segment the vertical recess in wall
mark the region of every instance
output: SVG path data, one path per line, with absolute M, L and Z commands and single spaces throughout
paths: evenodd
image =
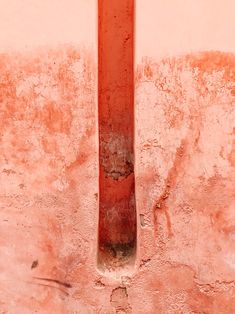
M 101 270 L 112 270 L 123 269 L 127 266 L 133 265 L 135 257 L 136 245 L 136 216 L 135 193 L 134 160 L 134 72 L 133 66 L 134 62 L 134 0 L 98 0 L 98 7 L 99 14 L 98 39 L 99 75 L 99 161 L 100 168 L 99 187 L 99 233 L 98 256 L 98 265 Z

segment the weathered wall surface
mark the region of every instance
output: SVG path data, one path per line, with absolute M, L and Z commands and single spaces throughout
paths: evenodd
M 90 313 L 96 302 L 91 290 L 84 287 L 92 285 L 96 277 L 97 207 L 98 175 L 97 93 L 96 20 L 96 2 L 92 0 L 80 1 L 1 1 L 0 44 L 0 115 L 1 119 L 0 162 L 0 208 L 0 313 Z
M 234 82 L 235 58 L 233 54 L 214 52 L 187 55 L 175 58 L 167 58 L 157 62 L 146 60 L 138 66 L 136 91 L 138 124 L 137 137 L 137 179 L 138 195 L 137 202 L 141 219 L 140 271 L 134 280 L 138 287 L 142 286 L 142 298 L 148 300 L 148 313 L 154 313 L 154 309 L 158 309 L 159 313 L 232 313 L 235 305 L 234 294 L 235 265 L 234 246 L 234 183 L 235 179 L 234 166 Z M 134 313 L 143 313 L 144 307 L 140 310 L 136 308 Z M 135 293 L 139 290 L 134 288 Z
M 83 49 L 63 46 L 57 49 L 36 51 L 22 54 L 1 55 L 1 84 L 0 88 L 1 106 L 1 174 L 0 178 L 1 192 L 1 256 L 0 260 L 1 276 L 1 313 L 67 313 L 63 299 L 67 296 L 71 281 L 79 277 L 79 283 L 87 279 L 88 268 L 87 259 L 95 264 L 96 235 L 97 187 L 97 176 L 96 109 L 95 102 L 96 72 L 92 53 Z
M 235 306 L 234 292 L 235 288 L 235 274 L 234 235 L 235 211 L 234 184 L 235 180 L 234 165 L 234 129 L 235 47 L 231 37 L 235 27 L 232 12 L 235 4 L 231 1 L 170 1 L 138 0 L 137 8 L 136 36 L 137 40 L 136 55 L 136 117 L 137 121 L 136 138 L 136 194 L 141 226 L 139 255 L 140 269 L 133 281 L 132 297 L 136 300 L 140 286 L 142 302 L 132 309 L 134 313 L 233 313 Z
M 232 6 L 230 1 L 215 1 L 215 15 L 210 14 L 212 2 L 208 0 L 202 11 L 201 0 L 193 9 L 183 1 L 177 0 L 174 7 L 166 1 L 162 4 L 152 0 L 136 2 L 136 27 L 135 116 L 135 159 L 136 201 L 138 218 L 137 258 L 134 273 L 125 273 L 118 279 L 113 276 L 105 276 L 97 270 L 98 214 L 98 146 L 97 83 L 96 29 L 95 24 L 96 1 L 74 1 L 70 0 L 68 5 L 70 14 L 79 8 L 81 16 L 90 12 L 90 18 L 77 20 L 81 31 L 74 32 L 78 40 L 71 40 L 71 34 L 76 18 L 64 23 L 64 31 L 57 36 L 62 36 L 62 46 L 55 38 L 58 30 L 53 23 L 48 34 L 50 40 L 40 37 L 36 26 L 31 29 L 39 35 L 34 37 L 27 28 L 19 30 L 21 41 L 6 40 L 4 32 L 0 31 L 1 46 L 0 65 L 0 101 L 1 129 L 0 152 L 0 313 L 10 314 L 53 313 L 60 314 L 119 313 L 150 314 L 181 313 L 232 314 L 235 307 L 235 259 L 234 132 L 235 114 L 234 110 L 235 50 L 225 37 L 230 32 L 233 24 L 229 16 Z M 203 35 L 206 24 L 214 26 L 221 15 L 219 32 L 216 37 L 209 26 L 206 32 L 211 36 L 207 41 Z M 154 29 L 167 24 L 170 36 L 163 38 Z M 52 6 L 44 17 L 49 21 L 40 24 L 42 28 L 47 26 L 53 13 Z M 163 21 L 170 17 L 178 19 L 179 27 Z M 201 15 L 202 26 L 196 26 L 196 22 L 191 15 L 197 18 L 197 12 Z M 60 17 L 66 16 L 66 4 L 58 9 Z M 44 4 L 38 5 L 34 12 L 45 12 Z M 8 14 L 17 2 L 12 1 L 10 6 L 6 6 Z M 94 21 L 93 26 L 84 28 L 86 21 Z M 11 31 L 11 38 L 17 39 L 17 31 Z M 189 25 L 181 39 L 183 25 Z M 89 39 L 77 35 L 86 31 Z M 3 13 L 2 24 L 8 25 Z M 12 46 L 16 52 L 10 52 L 7 46 Z M 186 41 L 190 34 L 195 40 Z M 227 21 L 224 15 L 222 8 L 227 12 Z M 172 38 L 181 38 L 172 44 Z M 25 48 L 22 42 L 33 46 Z M 47 46 L 35 48 L 43 43 Z

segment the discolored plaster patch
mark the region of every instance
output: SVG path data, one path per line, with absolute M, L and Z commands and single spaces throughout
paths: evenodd
M 151 313 L 155 314 L 157 308 L 159 313 L 215 313 L 232 314 L 234 307 L 234 183 L 234 173 L 232 161 L 232 137 L 234 133 L 234 97 L 232 91 L 234 63 L 232 55 L 219 52 L 212 52 L 178 57 L 161 61 L 151 60 L 144 72 L 145 62 L 139 66 L 140 76 L 136 83 L 136 119 L 137 123 L 136 150 L 137 203 L 144 227 L 139 229 L 139 270 L 129 279 L 123 280 L 123 284 L 110 281 L 103 277 L 96 281 L 97 274 L 94 257 L 96 238 L 94 217 L 98 207 L 96 194 L 98 177 L 95 138 L 96 130 L 94 126 L 95 117 L 92 79 L 76 96 L 72 108 L 73 121 L 69 130 L 65 121 L 48 128 L 40 114 L 33 125 L 28 111 L 15 108 L 14 119 L 5 118 L 2 141 L 1 222 L 1 282 L 4 288 L 1 292 L 0 310 L 15 312 L 15 307 L 23 312 L 46 309 L 53 313 L 75 313 L 78 309 L 85 313 Z M 45 285 L 29 284 L 32 275 L 71 284 L 72 288 L 65 289 L 66 293 Z M 14 90 L 5 88 L 4 92 L 10 100 Z M 38 258 L 39 265 L 31 271 L 32 262 Z M 166 209 L 170 218 L 170 229 L 167 224 Z M 12 292 L 11 304 L 7 301 L 9 297 L 8 291 Z M 84 79 L 79 65 L 80 82 Z M 87 59 L 80 51 L 82 63 Z M 61 132 L 63 124 L 67 133 Z M 22 181 L 25 187 L 20 189 Z
M 141 224 L 144 225 L 144 217 L 151 217 L 148 226 L 140 229 L 140 265 L 142 273 L 133 280 L 132 292 L 137 298 L 136 285 L 143 291 L 148 291 L 143 296 L 148 302 L 143 302 L 142 310 L 148 307 L 149 313 L 153 313 L 157 307 L 159 313 L 194 312 L 217 313 L 218 299 L 224 306 L 219 306 L 221 313 L 230 313 L 233 302 L 232 294 L 234 277 L 233 258 L 234 242 L 233 238 L 234 202 L 234 170 L 230 159 L 232 150 L 235 113 L 234 108 L 235 67 L 234 54 L 217 51 L 207 51 L 158 60 L 143 58 L 142 64 L 137 65 L 136 78 L 136 111 L 137 115 L 136 134 L 136 175 L 138 184 L 136 192 Z M 178 267 L 189 267 L 189 274 L 186 268 L 181 275 Z M 141 313 L 140 308 L 134 307 L 133 312 Z M 209 288 L 206 295 L 201 287 Z M 178 291 L 171 291 L 173 286 Z M 144 263 L 150 259 L 151 263 Z M 217 293 L 213 292 L 214 286 Z M 226 291 L 222 290 L 226 285 Z
M 126 314 L 131 313 L 131 309 L 130 305 L 128 301 L 128 296 L 127 289 L 124 287 L 120 287 L 113 289 L 110 297 L 110 301 L 111 305 L 115 308 L 116 313 L 122 314 Z
M 63 313 L 70 311 L 65 299 L 71 297 L 74 281 L 77 282 L 77 272 L 88 259 L 94 220 L 90 218 L 85 222 L 89 215 L 94 218 L 91 212 L 96 200 L 86 202 L 97 188 L 93 178 L 97 176 L 95 133 L 96 103 L 95 93 L 96 79 L 94 56 L 91 50 L 70 45 L 62 45 L 55 48 L 43 47 L 23 53 L 6 53 L 0 55 L 0 96 L 1 136 L 0 177 L 1 193 L 0 197 L 1 217 L 7 223 L 1 227 L 1 298 L 4 304 L 0 311 L 29 313 L 35 311 L 45 311 Z M 89 202 L 90 214 L 83 212 Z M 12 292 L 11 303 L 8 302 L 9 295 L 7 291 Z M 85 164 L 85 174 L 82 168 Z M 81 303 L 80 308 L 84 308 Z

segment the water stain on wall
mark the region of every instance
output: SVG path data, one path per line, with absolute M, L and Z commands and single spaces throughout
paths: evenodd
M 95 254 L 97 234 L 95 216 L 98 210 L 97 194 L 98 178 L 95 94 L 95 68 L 91 52 L 71 47 L 45 49 L 24 55 L 16 54 L 4 54 L 0 56 L 1 72 L 0 98 L 1 104 L 1 213 L 1 293 L 0 310 L 7 312 L 47 311 L 53 313 L 74 313 L 78 310 L 85 313 L 111 313 L 116 311 L 139 313 L 180 313 L 218 313 L 229 314 L 233 312 L 235 283 L 234 268 L 234 120 L 234 54 L 219 52 L 204 52 L 160 60 L 143 59 L 136 72 L 136 188 L 137 204 L 142 223 L 139 234 L 139 255 L 140 269 L 130 278 L 121 278 L 121 283 L 111 282 L 96 272 Z M 32 277 L 48 279 L 40 281 Z M 9 290 L 12 294 L 9 303 Z
M 1 228 L 1 255 L 0 266 L 2 275 L 0 312 L 11 313 L 20 312 L 24 313 L 45 310 L 49 312 L 66 313 L 64 300 L 71 296 L 74 281 L 88 259 L 89 249 L 94 227 L 95 205 L 96 201 L 94 195 L 97 190 L 96 179 L 98 175 L 97 167 L 96 138 L 96 69 L 93 52 L 87 49 L 69 45 L 63 45 L 55 48 L 44 47 L 23 53 L 16 52 L 0 54 L 0 134 L 1 132 L 0 149 L 1 221 L 5 221 Z M 14 296 L 9 303 L 9 290 Z
M 216 51 L 207 51 L 158 60 L 144 58 L 141 64 L 137 65 L 136 78 L 136 109 L 137 115 L 136 136 L 137 162 L 136 172 L 137 180 L 137 203 L 143 221 L 148 222 L 141 229 L 141 236 L 140 250 L 142 257 L 140 265 L 144 265 L 144 260 L 149 262 L 143 268 L 143 277 L 150 271 L 150 277 L 145 281 L 150 283 L 141 290 L 159 291 L 149 299 L 155 303 L 150 312 L 158 308 L 161 313 L 195 312 L 216 313 L 219 307 L 221 313 L 229 313 L 234 303 L 231 294 L 234 289 L 234 190 L 234 168 L 230 158 L 234 153 L 234 120 L 235 54 Z M 185 269 L 181 276 L 179 270 L 183 267 L 188 267 L 190 274 Z M 188 280 L 187 284 L 179 285 L 182 280 Z M 144 283 L 144 277 L 136 281 Z M 218 306 L 218 298 L 222 305 Z M 178 275 L 180 280 L 175 280 Z M 173 291 L 174 285 L 177 291 Z M 146 293 L 144 297 L 149 297 Z

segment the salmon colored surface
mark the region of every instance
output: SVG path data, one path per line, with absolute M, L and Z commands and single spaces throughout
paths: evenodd
M 235 198 L 234 192 L 235 174 L 235 112 L 234 108 L 235 86 L 235 44 L 233 39 L 235 3 L 231 0 L 178 0 L 172 1 L 136 0 L 134 13 L 131 0 L 108 1 L 84 0 L 39 1 L 35 0 L 0 0 L 0 208 L 0 314 L 13 314 L 51 313 L 60 314 L 122 314 L 233 314 L 235 307 Z M 131 242 L 131 270 L 115 257 L 115 244 Z M 126 203 L 133 197 L 133 206 L 117 206 L 113 212 L 115 219 L 103 218 L 114 204 L 114 197 L 124 199 Z M 102 17 L 107 34 L 97 20 L 101 2 L 109 13 Z M 112 38 L 112 32 L 118 34 L 114 21 L 116 13 L 123 24 L 118 37 Z M 126 176 L 130 183 L 119 187 L 113 176 Z M 133 16 L 135 15 L 135 34 L 131 33 Z M 131 70 L 133 63 L 133 48 L 135 53 L 134 78 Z M 107 243 L 112 243 L 104 253 L 100 254 Z M 127 221 L 119 215 L 129 213 Z M 120 249 L 117 256 L 124 256 Z M 130 44 L 135 36 L 135 45 Z

